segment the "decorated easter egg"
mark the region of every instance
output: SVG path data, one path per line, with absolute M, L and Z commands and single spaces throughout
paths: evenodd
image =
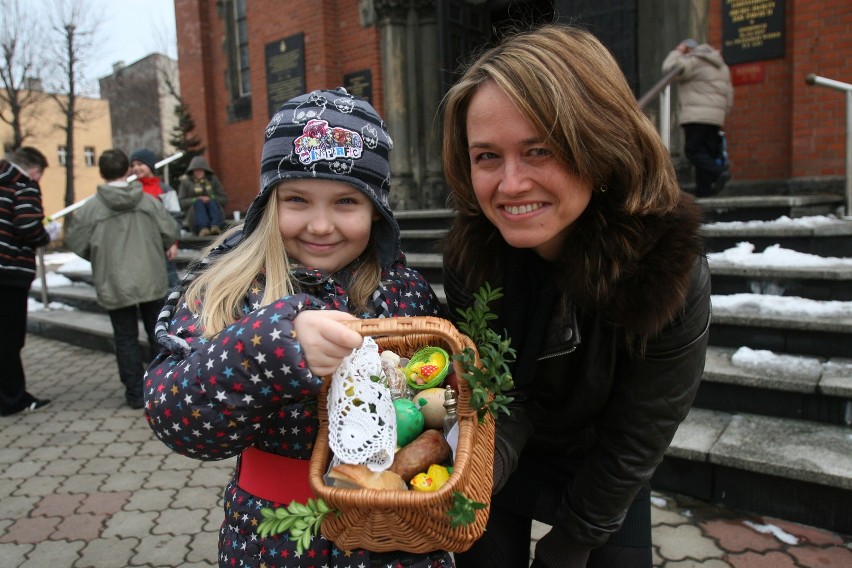
M 413 440 L 423 431 L 424 425 L 424 417 L 421 413 L 419 404 L 411 400 L 404 398 L 399 398 L 393 401 L 395 411 L 397 426 L 397 445 L 401 448 Z
M 423 416 L 425 427 L 428 428 L 440 429 L 443 423 L 443 419 L 446 414 L 446 410 L 444 407 L 444 393 L 445 389 L 441 387 L 435 387 L 422 390 L 415 395 L 414 400 L 419 402 L 421 399 L 426 402 L 421 406 L 420 411 Z

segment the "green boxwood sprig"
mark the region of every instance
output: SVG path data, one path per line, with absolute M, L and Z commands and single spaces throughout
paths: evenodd
M 509 415 L 508 405 L 515 399 L 503 393 L 515 386 L 508 365 L 515 361 L 516 351 L 511 345 L 511 340 L 498 334 L 489 327 L 488 323 L 498 317 L 491 311 L 489 304 L 503 296 L 501 288 L 492 288 L 488 282 L 473 295 L 474 303 L 469 308 L 456 310 L 463 320 L 458 323 L 458 329 L 472 339 L 478 350 L 481 368 L 476 366 L 475 353 L 468 347 L 462 352 L 452 356 L 461 363 L 471 390 L 471 407 L 476 409 L 481 422 L 489 412 L 496 417 L 499 412 Z
M 258 535 L 262 538 L 288 532 L 288 539 L 296 543 L 296 551 L 301 554 L 310 547 L 311 537 L 319 534 L 320 527 L 325 516 L 336 511 L 328 506 L 322 499 L 316 499 L 312 497 L 304 504 L 292 500 L 288 507 L 268 508 L 261 508 L 263 519 L 258 526 Z

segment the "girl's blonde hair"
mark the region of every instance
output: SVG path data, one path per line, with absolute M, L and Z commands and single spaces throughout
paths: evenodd
M 240 226 L 228 231 L 201 255 L 212 260 L 189 285 L 185 293 L 185 300 L 189 309 L 199 316 L 203 336 L 209 338 L 214 336 L 244 315 L 241 309 L 247 291 L 259 274 L 264 274 L 265 284 L 261 305 L 266 305 L 296 292 L 290 273 L 291 265 L 285 250 L 279 227 L 277 191 L 273 189 L 256 228 L 245 237 L 237 247 L 217 257 L 210 257 L 211 251 L 233 234 L 242 230 Z M 348 288 L 350 308 L 353 313 L 366 310 L 370 298 L 379 285 L 381 271 L 374 239 L 375 231 L 371 230 L 370 240 L 367 249 L 354 269 Z

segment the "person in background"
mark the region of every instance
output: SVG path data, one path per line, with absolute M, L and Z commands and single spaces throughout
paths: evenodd
M 456 211 L 444 249 L 444 286 L 450 314 L 472 305 L 474 293 L 487 282 L 505 294 L 492 308 L 497 318 L 489 324 L 497 334 L 504 331 L 518 354 L 511 368 L 514 385 L 509 415 L 500 414 L 496 421 L 493 498 L 485 534 L 469 550 L 455 555 L 458 568 L 517 568 L 529 564 L 532 519 L 553 526 L 535 545 L 533 568 L 651 568 L 652 556 L 649 481 L 691 405 L 703 372 L 710 322 L 710 275 L 699 232 L 701 213 L 692 196 L 680 190 L 668 152 L 654 126 L 642 112 L 612 54 L 588 31 L 556 23 L 508 36 L 469 65 L 444 99 L 443 163 Z
M 185 215 L 185 222 L 193 233 L 201 236 L 216 235 L 220 234 L 224 219 L 224 207 L 228 201 L 228 197 L 219 179 L 215 174 L 203 156 L 194 156 L 190 162 L 185 175 L 181 177 L 178 193 L 181 207 Z
M 100 173 L 105 182 L 97 187 L 97 198 L 90 200 L 77 210 L 65 230 L 65 243 L 74 253 L 91 262 L 94 283 L 99 303 L 108 311 L 114 334 L 115 351 L 120 378 L 125 388 L 125 398 L 129 407 L 140 410 L 143 406 L 142 381 L 145 368 L 149 360 L 143 360 L 139 344 L 139 315 L 147 332 L 151 359 L 157 351 L 154 328 L 168 290 L 165 266 L 167 251 L 178 238 L 179 228 L 160 200 L 145 193 L 139 180 L 128 183 L 129 160 L 121 150 L 110 149 L 103 152 L 98 161 Z
M 677 77 L 678 84 L 679 118 L 685 137 L 684 153 L 695 168 L 695 197 L 708 197 L 719 193 L 731 178 L 727 156 L 726 144 L 722 130 L 727 114 L 732 109 L 734 93 L 729 69 L 718 50 L 707 44 L 699 44 L 693 39 L 686 39 L 677 45 L 665 58 L 662 67 L 664 74 L 677 66 L 681 70 Z
M 61 233 L 62 225 L 55 221 L 43 224 L 42 196 L 39 182 L 49 162 L 37 148 L 20 147 L 0 162 L 0 298 L 0 391 L 0 416 L 10 416 L 23 411 L 33 411 L 48 404 L 50 400 L 37 398 L 28 392 L 21 356 L 26 337 L 29 289 L 36 274 L 35 249 L 57 239 Z
M 443 308 L 427 280 L 408 266 L 400 249 L 400 229 L 389 206 L 391 140 L 384 123 L 370 104 L 339 89 L 316 91 L 290 99 L 276 112 L 265 132 L 260 173 L 260 192 L 248 209 L 244 224 L 230 229 L 213 244 L 202 263 L 185 278 L 186 290 L 172 290 L 157 326 L 163 351 L 148 369 L 145 386 L 146 412 L 150 427 L 165 444 L 182 455 L 201 460 L 217 460 L 240 455 L 235 473 L 224 492 L 225 519 L 219 532 L 219 566 L 301 567 L 307 558 L 329 567 L 382 566 L 432 568 L 453 566 L 448 552 L 417 554 L 342 550 L 321 536 L 312 537 L 308 549 L 300 556 L 288 532 L 262 538 L 256 534 L 262 508 L 306 501 L 312 494 L 309 482 L 309 458 L 319 428 L 316 407 L 323 376 L 331 373 L 363 338 L 342 322 L 359 318 L 443 315 Z
M 130 171 L 142 185 L 145 193 L 160 200 L 168 212 L 172 215 L 180 229 L 183 217 L 176 191 L 171 186 L 164 182 L 155 174 L 156 166 L 156 160 L 153 151 L 147 148 L 140 148 L 130 154 Z M 178 251 L 178 242 L 176 241 L 166 252 L 166 264 L 168 276 L 168 283 L 170 289 L 178 284 L 179 279 L 176 265 L 174 261 Z

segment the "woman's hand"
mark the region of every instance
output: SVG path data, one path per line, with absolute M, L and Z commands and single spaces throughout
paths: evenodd
M 363 336 L 340 322 L 357 319 L 349 313 L 332 310 L 308 310 L 300 313 L 294 320 L 296 338 L 300 344 L 309 368 L 313 374 L 320 376 L 328 375 L 334 371 L 345 356 L 349 354 L 363 343 Z

